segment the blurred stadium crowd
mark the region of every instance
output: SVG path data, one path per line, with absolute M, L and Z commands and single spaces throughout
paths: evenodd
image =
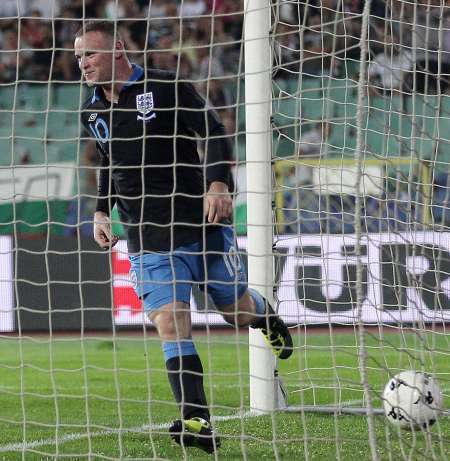
M 0 6 L 0 82 L 13 82 L 17 80 L 52 81 L 79 81 L 79 74 L 73 58 L 73 35 L 82 24 L 82 18 L 117 20 L 118 29 L 125 40 L 132 60 L 140 64 L 177 71 L 181 77 L 197 80 L 236 75 L 242 62 L 241 48 L 243 15 L 243 0 L 1 0 Z M 421 0 L 412 2 L 403 0 L 372 0 L 369 39 L 372 80 L 388 90 L 413 87 L 417 90 L 441 91 L 448 87 L 448 78 L 436 79 L 435 74 L 448 75 L 450 64 L 450 0 Z M 300 70 L 305 75 L 341 74 L 357 71 L 360 54 L 359 41 L 364 0 L 325 0 L 289 1 L 276 2 L 279 8 L 273 8 L 277 19 L 274 30 L 276 67 L 275 71 L 280 78 L 297 78 Z M 225 96 L 215 89 L 210 89 L 212 99 L 218 98 L 218 103 L 229 103 Z
M 236 158 L 243 159 L 245 154 L 243 84 L 243 16 L 244 0 L 0 0 L 0 91 L 12 90 L 17 83 L 30 87 L 56 88 L 56 106 L 68 109 L 69 87 L 73 88 L 72 96 L 79 99 L 80 74 L 73 55 L 73 34 L 89 19 L 116 21 L 118 30 L 125 41 L 131 61 L 141 65 L 175 71 L 178 78 L 191 80 L 219 112 L 227 131 L 235 138 Z M 381 156 L 406 155 L 433 162 L 443 175 L 435 177 L 433 204 L 438 199 L 439 221 L 449 222 L 450 182 L 448 171 L 450 117 L 449 77 L 450 71 L 450 0 L 372 0 L 368 36 L 368 94 L 374 97 L 368 102 L 367 153 Z M 280 91 L 274 93 L 274 157 L 299 156 L 354 155 L 355 144 L 357 83 L 361 60 L 360 35 L 364 0 L 280 0 L 274 3 L 273 24 L 274 87 Z M 20 136 L 20 100 L 16 108 L 16 117 L 8 123 L 0 122 L 6 141 L 11 142 L 11 123 L 15 123 L 15 147 L 5 164 L 50 162 L 50 154 L 54 151 L 56 160 L 74 160 L 89 167 L 96 165 L 96 153 L 92 144 L 84 143 L 81 159 L 76 142 L 59 139 L 62 133 L 75 139 L 80 132 L 68 133 L 77 129 L 76 110 L 68 113 L 61 129 L 61 114 L 52 114 L 45 95 L 43 107 L 49 113 L 48 132 L 42 134 L 38 129 L 40 112 L 33 119 L 24 117 L 24 131 L 34 127 L 37 133 L 35 143 Z M 317 211 L 322 209 L 321 198 L 311 192 L 304 192 L 300 203 L 296 198 L 286 198 L 286 207 L 295 210 L 292 220 L 295 228 L 299 214 L 312 212 L 311 219 L 304 218 L 301 222 L 311 224 L 310 232 L 317 232 Z M 392 215 L 394 221 L 407 223 L 416 219 L 410 212 L 399 211 L 400 196 L 397 189 L 393 195 L 392 214 L 387 204 L 376 200 L 377 209 L 369 214 Z M 350 197 L 347 204 L 336 198 L 337 230 L 326 227 L 331 232 L 348 232 L 344 218 L 351 215 L 355 205 Z M 88 169 L 86 190 L 95 195 L 95 175 Z M 39 138 L 46 140 L 48 152 L 39 154 Z M 307 187 L 308 178 L 296 186 Z M 29 111 L 30 103 L 25 101 L 22 107 Z M 72 107 L 80 107 L 78 101 L 72 101 Z M 372 228 L 382 228 L 377 220 Z M 6 111 L 10 106 L 0 101 Z M 417 95 L 426 97 L 418 102 Z M 18 162 L 16 152 L 22 152 Z

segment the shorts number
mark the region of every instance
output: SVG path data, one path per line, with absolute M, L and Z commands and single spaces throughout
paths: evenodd
M 241 266 L 240 259 L 238 254 L 234 246 L 231 246 L 228 251 L 228 253 L 223 254 L 223 257 L 224 263 L 230 276 L 230 277 L 234 277 L 234 274 L 238 272 L 240 270 Z

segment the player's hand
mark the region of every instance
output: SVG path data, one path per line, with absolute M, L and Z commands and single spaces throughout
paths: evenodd
M 205 214 L 209 223 L 219 223 L 223 219 L 230 218 L 232 213 L 232 200 L 228 189 L 228 185 L 218 181 L 216 181 L 211 183 L 205 198 Z
M 109 218 L 107 214 L 102 212 L 96 212 L 94 215 L 94 239 L 101 248 L 106 249 L 111 248 L 118 242 L 119 238 L 112 234 L 111 227 L 111 223 Z

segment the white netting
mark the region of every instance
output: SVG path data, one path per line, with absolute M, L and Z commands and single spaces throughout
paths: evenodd
M 289 393 L 289 411 L 256 417 L 249 410 L 249 379 L 247 332 L 209 328 L 226 325 L 220 315 L 209 311 L 212 302 L 195 286 L 191 301 L 193 324 L 200 328 L 197 343 L 203 362 L 209 403 L 224 445 L 215 457 L 226 459 L 353 459 L 357 452 L 373 459 L 449 459 L 449 419 L 442 416 L 434 426 L 417 433 L 402 433 L 381 419 L 381 395 L 387 380 L 401 370 L 414 369 L 432 373 L 440 384 L 448 407 L 449 382 L 447 325 L 450 320 L 450 93 L 450 7 L 442 0 L 406 1 L 279 0 L 270 2 L 272 70 L 272 94 L 261 95 L 259 104 L 272 103 L 271 133 L 273 172 L 273 208 L 274 222 L 275 298 L 279 314 L 290 324 L 295 341 L 295 356 L 278 369 Z M 0 360 L 0 452 L 8 459 L 56 459 L 189 458 L 189 452 L 169 444 L 168 425 L 178 414 L 169 390 L 158 338 L 142 326 L 149 323 L 132 288 L 124 231 L 113 209 L 113 229 L 122 239 L 112 253 L 100 251 L 92 241 L 98 160 L 94 143 L 81 128 L 80 109 L 89 92 L 83 85 L 74 55 L 73 42 L 76 31 L 89 19 L 112 21 L 124 39 L 130 60 L 146 69 L 152 67 L 174 71 L 178 82 L 190 81 L 220 115 L 234 150 L 235 225 L 239 246 L 246 262 L 247 235 L 246 137 L 254 135 L 246 123 L 244 30 L 245 6 L 242 0 L 60 0 L 1 0 L 0 5 L 0 285 L 0 325 L 2 354 Z M 205 142 L 198 140 L 201 156 Z

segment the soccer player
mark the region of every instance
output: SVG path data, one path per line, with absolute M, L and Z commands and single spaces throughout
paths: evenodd
M 169 431 L 175 441 L 186 446 L 196 446 L 212 453 L 221 443 L 213 431 L 203 384 L 203 368 L 191 336 L 191 323 L 189 303 L 192 284 L 197 283 L 209 293 L 225 319 L 232 324 L 260 329 L 277 356 L 284 359 L 292 355 L 292 339 L 286 326 L 260 294 L 247 288 L 243 267 L 237 251 L 231 222 L 232 202 L 229 192 L 231 149 L 223 126 L 214 111 L 207 108 L 204 100 L 189 83 L 176 81 L 175 74 L 159 70 L 144 70 L 128 60 L 123 43 L 112 22 L 86 22 L 75 38 L 75 55 L 86 84 L 94 89 L 82 109 L 81 120 L 88 133 L 94 138 L 101 158 L 96 211 L 94 217 L 94 238 L 101 248 L 109 249 L 119 240 L 112 234 L 109 216 L 112 206 L 117 206 L 121 220 L 126 230 L 132 280 L 146 312 L 161 338 L 171 389 L 181 411 L 181 419 L 174 422 Z M 200 161 L 196 146 L 196 135 L 206 140 L 204 160 Z

